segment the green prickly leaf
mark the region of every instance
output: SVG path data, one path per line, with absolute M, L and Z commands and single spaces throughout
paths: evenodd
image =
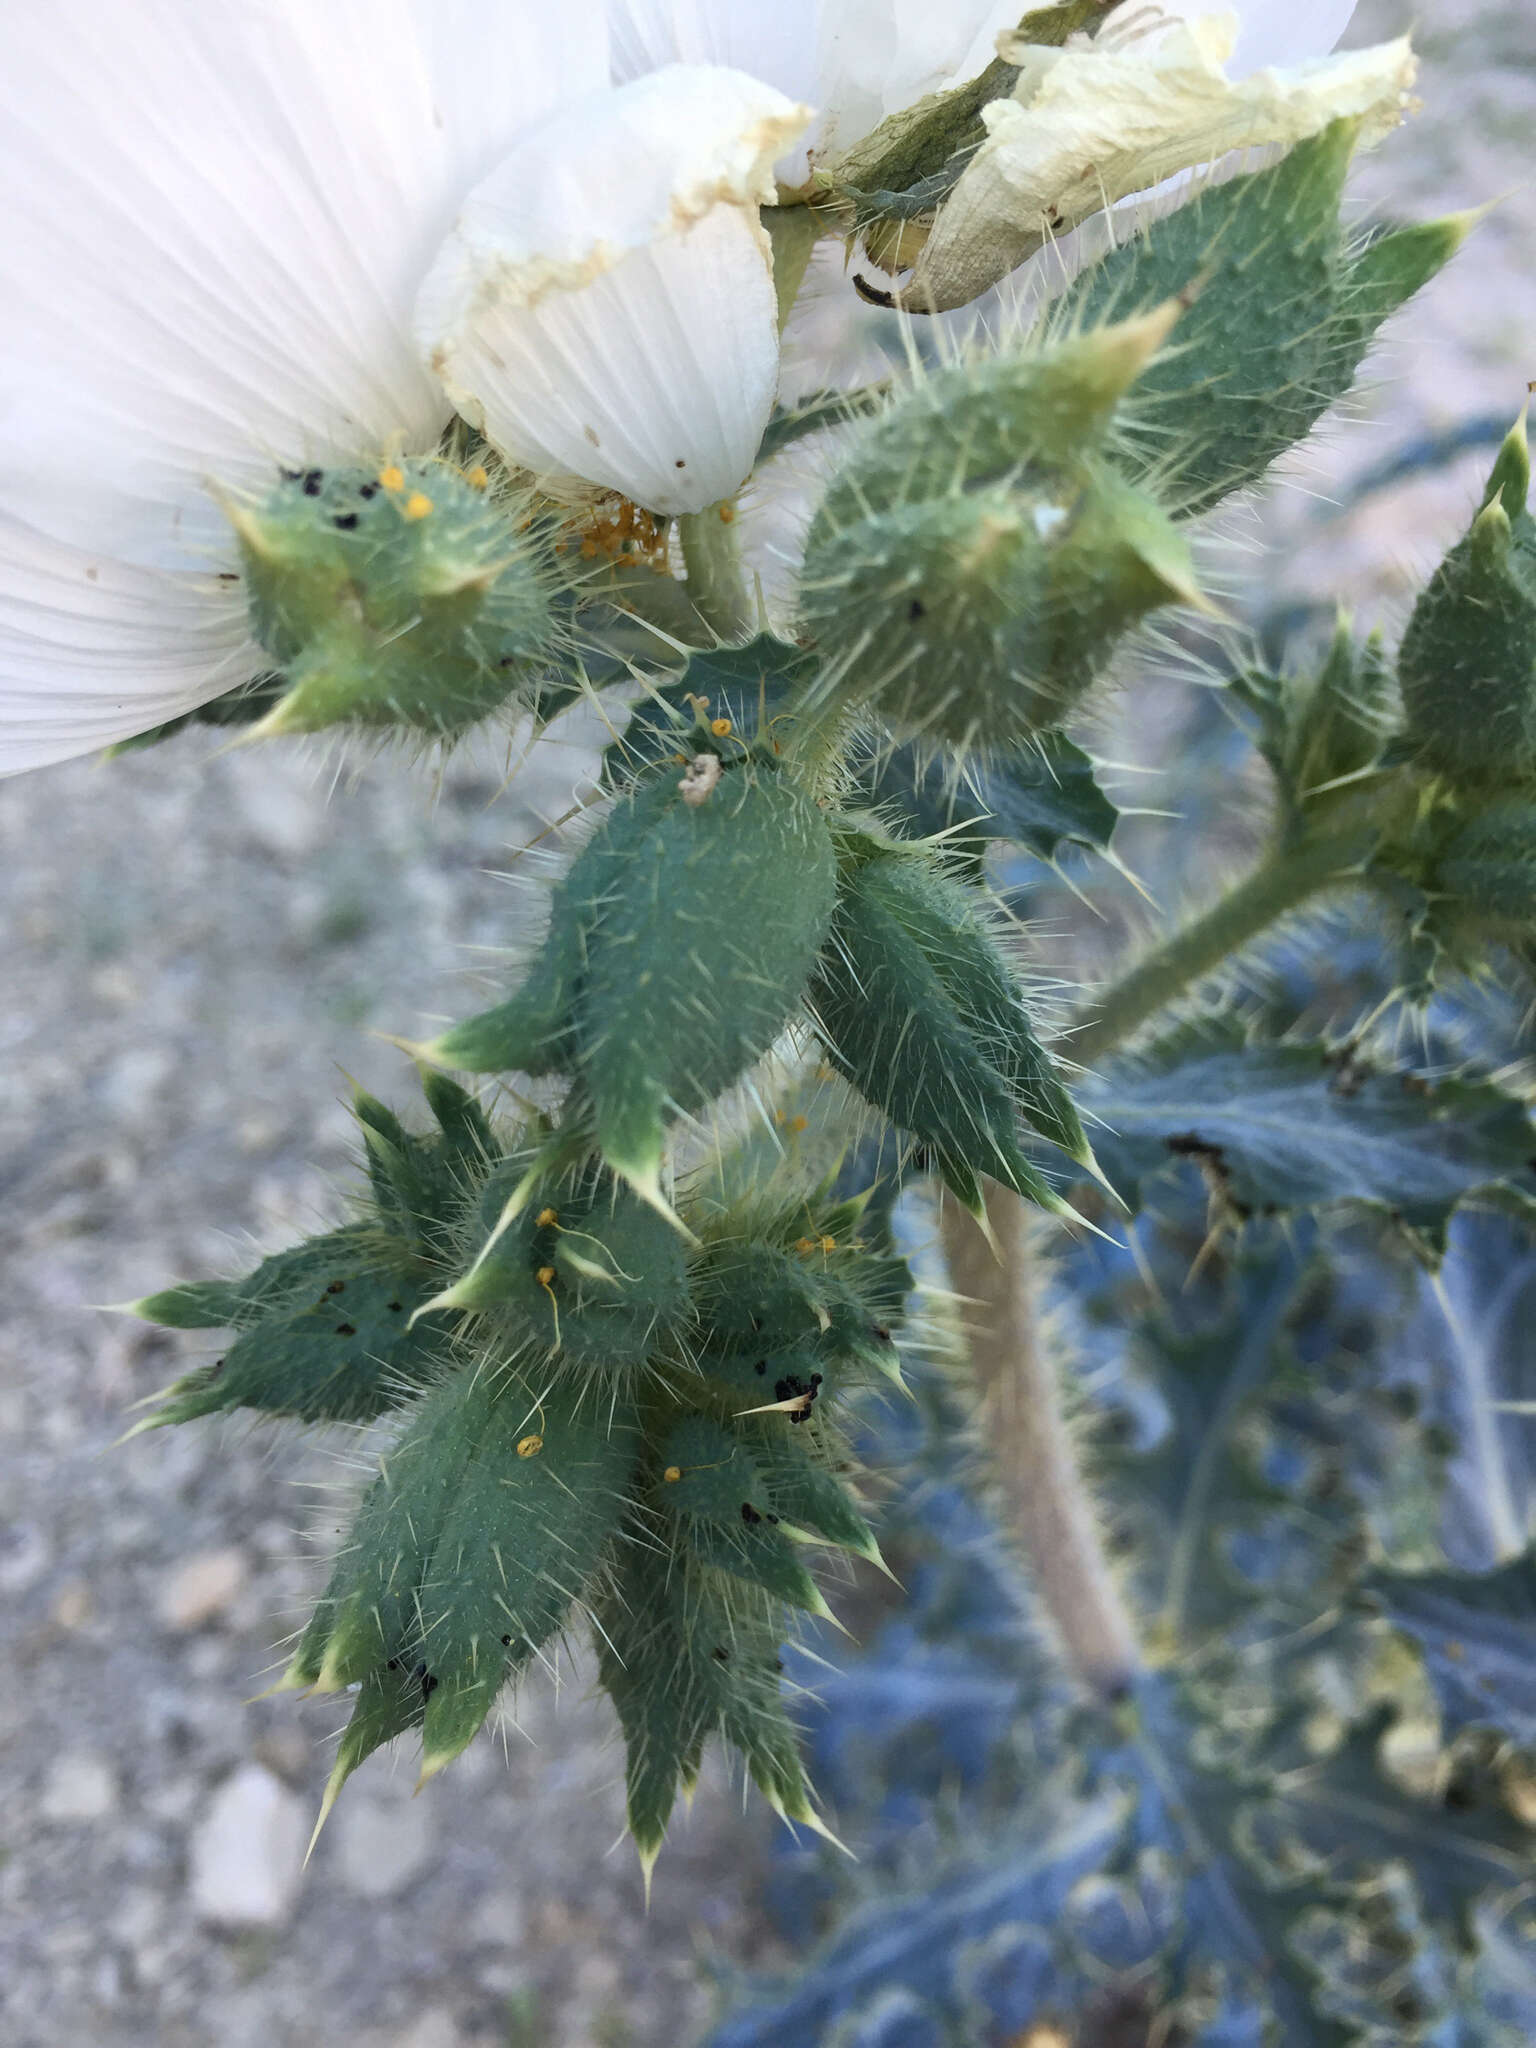
M 454 1026 L 422 1050 L 433 1062 L 471 1072 L 517 1071 L 536 1076 L 568 1069 L 573 1057 L 572 1026 L 592 931 L 623 887 L 631 854 L 649 829 L 677 801 L 676 777 L 661 774 L 635 783 L 616 800 L 552 893 L 549 928 L 517 991 L 506 1002 Z
M 1536 1203 L 1531 1117 L 1523 1101 L 1488 1080 L 1449 1078 L 1436 1082 L 1323 1043 L 1250 1041 L 1239 1019 L 1199 1021 L 1176 1029 L 1083 1090 L 1084 1103 L 1104 1125 L 1098 1148 L 1105 1169 L 1127 1200 L 1140 1207 L 1156 1174 L 1183 1159 L 1199 1163 L 1226 1215 L 1291 1213 L 1348 1203 L 1388 1211 L 1417 1235 L 1430 1254 L 1442 1249 L 1450 1217 L 1460 1203 L 1476 1195 L 1522 1209 Z
M 1252 671 L 1236 676 L 1229 688 L 1259 719 L 1258 745 L 1275 776 L 1290 817 L 1315 817 L 1331 798 L 1381 759 L 1396 717 L 1395 676 L 1376 632 L 1357 646 L 1348 619 L 1340 617 L 1326 656 L 1314 671 L 1279 677 Z
M 631 851 L 623 889 L 593 932 L 577 1013 L 580 1073 L 592 1103 L 598 1143 L 613 1169 L 641 1187 L 653 1186 L 661 1161 L 667 1116 L 700 1108 L 725 1090 L 772 1044 L 799 1002 L 830 920 L 836 889 L 836 863 L 827 822 L 810 798 L 766 767 L 750 764 L 730 772 L 701 804 L 676 803 Z
M 476 1171 L 500 1157 L 501 1150 L 489 1120 L 475 1096 L 441 1073 L 427 1067 L 421 1074 L 423 1092 L 441 1133 L 438 1149 L 442 1159 L 455 1170 Z
M 690 1524 L 686 1543 L 699 1562 L 756 1587 L 772 1598 L 817 1616 L 826 1616 L 830 1611 L 812 1573 L 804 1563 L 800 1548 L 786 1533 L 766 1520 L 749 1522 L 738 1515 L 735 1526 L 704 1519 Z
M 1501 449 L 1478 515 L 1467 535 L 1452 549 L 1417 602 L 1399 652 L 1399 667 L 1408 738 L 1419 759 L 1459 788 L 1475 793 L 1536 784 L 1536 523 L 1526 506 L 1531 471 L 1524 415 Z
M 701 1322 L 713 1346 L 726 1349 L 770 1351 L 812 1341 L 829 1323 L 823 1276 L 812 1262 L 774 1244 L 728 1240 L 709 1246 L 694 1268 L 694 1282 Z
M 365 1227 L 354 1225 L 310 1239 L 269 1256 L 252 1273 L 239 1280 L 182 1283 L 132 1304 L 132 1312 L 147 1321 L 184 1330 L 249 1326 L 275 1306 L 293 1298 L 319 1295 L 336 1277 L 344 1278 L 376 1252 L 377 1236 Z
M 421 1135 L 410 1132 L 393 1112 L 360 1089 L 356 1093 L 353 1107 L 363 1134 L 376 1210 L 388 1231 L 414 1249 L 435 1259 L 446 1251 L 450 1226 L 469 1190 L 483 1179 L 488 1168 L 500 1157 L 500 1148 L 480 1107 L 445 1077 L 436 1077 L 453 1096 L 437 1091 L 434 1104 L 448 1120 L 435 1134 Z
M 411 1327 L 412 1316 L 432 1295 L 435 1280 L 418 1268 L 357 1270 L 354 1265 L 330 1282 L 319 1298 L 273 1308 L 241 1330 L 223 1358 L 180 1379 L 164 1394 L 152 1420 L 158 1425 L 180 1423 L 215 1413 L 243 1409 L 310 1422 L 366 1422 L 400 1405 L 438 1373 L 447 1355 L 443 1330 Z
M 509 1383 L 492 1406 L 482 1435 L 464 1447 L 462 1469 L 421 1587 L 421 1654 L 428 1672 L 423 1729 L 423 1777 L 431 1776 L 458 1755 L 479 1729 L 510 1671 L 521 1667 L 557 1633 L 597 1567 L 602 1550 L 621 1518 L 638 1440 L 631 1418 L 614 1412 L 607 1397 L 573 1379 L 557 1384 L 538 1403 Z
M 1037 1134 L 1048 1139 L 1080 1163 L 1090 1163 L 1092 1154 L 1072 1097 L 1034 1030 L 1017 979 L 989 935 L 981 916 L 981 900 L 970 888 L 917 857 L 899 876 L 899 888 L 890 900 L 899 900 L 901 922 L 933 965 L 958 1014 L 1008 1082 L 1020 1115 Z
M 736 1412 L 744 1414 L 777 1403 L 795 1404 L 782 1412 L 796 1418 L 813 1407 L 824 1386 L 831 1393 L 838 1379 L 838 1357 L 811 1343 L 780 1348 L 718 1346 L 707 1340 L 697 1359 L 698 1370 L 739 1407 Z
M 530 1415 L 532 1406 L 519 1382 L 500 1379 L 488 1370 L 462 1370 L 425 1394 L 408 1416 L 399 1439 L 383 1457 L 379 1473 L 365 1493 L 329 1583 L 289 1668 L 289 1681 L 333 1690 L 359 1681 L 394 1659 L 416 1663 L 422 1634 L 421 1590 L 439 1537 L 453 1505 L 469 1447 L 485 1436 L 501 1397 Z
M 642 1529 L 618 1551 L 613 1587 L 595 1606 L 600 1679 L 613 1700 L 626 1740 L 629 1826 L 648 1869 L 659 1851 L 677 1791 L 691 1785 L 705 1741 L 717 1734 L 741 1752 L 752 1776 L 776 1808 L 798 1819 L 810 1813 L 796 1735 L 780 1701 L 779 1650 L 784 1624 L 783 1609 L 757 1592 L 667 1553 Z
M 1357 123 L 1343 119 L 1295 147 L 1278 165 L 1202 190 L 1177 211 L 1158 220 L 1083 275 L 1051 316 L 1072 330 L 1160 305 L 1178 293 L 1192 295 L 1171 347 L 1139 378 L 1130 415 L 1145 432 L 1145 466 L 1159 477 L 1160 494 L 1191 515 L 1261 477 L 1278 456 L 1301 439 L 1349 385 L 1378 324 L 1447 260 L 1467 231 L 1463 220 L 1386 237 L 1362 254 L 1352 256 L 1338 218 L 1345 177 L 1357 137 Z
M 371 1671 L 357 1687 L 351 1716 L 342 1734 L 333 1766 L 328 1779 L 316 1832 L 322 1826 L 346 1781 L 374 1751 L 422 1724 L 425 1703 L 421 1672 L 402 1666 Z
M 1005 1067 L 1019 1067 L 1018 1038 L 994 1048 L 954 997 L 950 965 L 936 956 L 935 874 L 908 852 L 870 860 L 848 877 L 811 997 L 829 1057 L 866 1099 L 932 1150 L 943 1177 L 962 1201 L 973 1207 L 980 1203 L 979 1176 L 988 1175 L 1043 1206 L 1057 1208 L 1060 1199 L 1020 1150 L 1016 1122 L 1025 1108 Z M 1031 1106 L 1041 1114 L 1043 1097 Z
M 1417 1574 L 1378 1568 L 1361 1582 L 1360 1591 L 1398 1629 L 1418 1642 L 1449 1736 L 1470 1728 L 1493 1728 L 1524 1749 L 1536 1746 L 1536 1675 L 1530 1653 L 1536 1621 L 1536 1556 L 1529 1551 L 1484 1574 L 1446 1570 Z
M 1054 341 L 1013 348 L 979 361 L 962 362 L 927 375 L 859 431 L 816 516 L 807 548 L 816 549 L 819 531 L 844 527 L 863 517 L 921 503 L 954 502 L 958 494 L 1033 486 L 1036 501 L 1049 506 L 1049 485 L 1062 486 L 1105 441 L 1116 408 L 1173 331 L 1179 308 L 1171 304 Z

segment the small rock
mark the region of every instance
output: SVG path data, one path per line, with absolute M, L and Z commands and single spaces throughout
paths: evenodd
M 427 1803 L 404 1796 L 373 1795 L 356 1790 L 350 1801 L 344 1801 L 338 1811 L 338 1869 L 343 1882 L 359 1896 L 376 1899 L 395 1895 L 408 1888 L 431 1854 L 432 1809 Z
M 68 1580 L 60 1589 L 53 1604 L 52 1617 L 58 1627 L 66 1632 L 76 1632 L 87 1626 L 93 1616 L 94 1607 L 89 1586 L 83 1579 Z
M 183 1561 L 169 1575 L 160 1588 L 156 1607 L 162 1624 L 179 1632 L 193 1631 L 222 1616 L 244 1588 L 248 1575 L 248 1563 L 242 1550 L 232 1547 L 202 1552 Z
M 109 1815 L 117 1805 L 119 1788 L 116 1771 L 110 1759 L 94 1752 L 76 1752 L 59 1757 L 48 1773 L 38 1807 L 43 1820 L 58 1823 L 97 1821 Z
M 230 760 L 227 771 L 238 786 L 240 806 L 249 837 L 263 850 L 280 857 L 300 859 L 315 853 L 324 841 L 328 827 L 324 787 L 286 763 L 279 763 L 267 749 L 258 760 Z
M 0 1530 L 0 1592 L 15 1597 L 27 1590 L 47 1571 L 51 1558 L 51 1549 L 44 1531 L 35 1523 L 14 1523 Z
M 459 2048 L 460 2032 L 453 2015 L 441 2007 L 434 2007 L 426 2010 L 398 2036 L 398 2048 Z
M 480 1901 L 470 1923 L 471 1937 L 476 1943 L 519 1950 L 523 1943 L 526 1919 L 523 1898 L 514 1892 L 504 1891 L 489 1894 Z
M 288 1921 L 301 1884 L 308 1825 L 305 1803 L 262 1766 L 247 1762 L 223 1782 L 190 1841 L 190 1890 L 193 1909 L 201 1920 L 229 1928 L 278 1928 Z

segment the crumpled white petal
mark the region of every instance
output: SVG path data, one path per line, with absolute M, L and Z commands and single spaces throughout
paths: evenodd
M 773 194 L 772 161 L 807 120 L 807 109 L 742 73 L 718 67 L 670 66 L 614 91 L 594 95 L 531 127 L 468 199 L 421 292 L 416 323 L 421 347 L 460 411 L 510 460 L 536 472 L 558 494 L 569 478 L 615 490 L 657 514 L 693 512 L 734 493 L 749 471 L 778 386 L 778 331 L 770 252 L 756 209 Z
M 976 73 L 992 59 L 997 33 L 1018 21 L 1018 0 L 862 0 L 630 0 L 609 0 L 615 78 L 624 82 L 673 62 L 729 66 L 747 73 L 816 108 L 818 116 L 798 148 L 781 156 L 775 167 L 779 182 L 790 190 L 804 185 L 812 158 L 851 146 L 887 115 L 923 96 Z
M 1342 116 L 1361 118 L 1366 141 L 1378 139 L 1400 123 L 1417 68 L 1407 39 L 1230 82 L 1224 68 L 1235 47 L 1237 22 L 1231 14 L 1175 23 L 1149 42 L 1069 45 L 1057 51 L 1019 43 L 1004 49 L 1023 68 L 1015 95 L 983 110 L 989 136 L 945 203 L 903 298 L 910 305 L 940 311 L 967 303 L 1055 236 L 1130 194 L 1148 190 L 1176 173 L 1237 151 L 1299 142 Z
M 144 0 L 126 8 L 85 0 L 8 0 L 0 17 L 0 497 L 0 773 L 65 758 L 145 729 L 239 682 L 261 664 L 246 638 L 232 539 L 205 486 L 257 484 L 278 461 L 370 460 L 385 445 L 429 449 L 450 410 L 418 359 L 410 329 L 413 294 L 458 200 L 524 121 L 607 75 L 601 0 L 531 0 L 266 0 L 263 6 Z

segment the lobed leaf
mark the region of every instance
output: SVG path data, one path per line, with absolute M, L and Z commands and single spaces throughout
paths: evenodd
M 1490 1081 L 1452 1078 L 1434 1082 L 1319 1043 L 1249 1041 L 1240 1022 L 1227 1018 L 1180 1027 L 1080 1091 L 1083 1108 L 1104 1127 L 1097 1144 L 1104 1170 L 1125 1199 L 1139 1208 L 1157 1176 L 1178 1160 L 1199 1164 L 1223 1213 L 1237 1218 L 1311 1210 L 1349 1203 L 1388 1211 L 1438 1253 L 1455 1208 L 1477 1194 L 1527 1207 L 1536 1197 L 1531 1118 L 1523 1102 Z

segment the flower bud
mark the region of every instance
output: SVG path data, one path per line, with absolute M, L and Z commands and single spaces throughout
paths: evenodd
M 1465 538 L 1451 551 L 1418 601 L 1400 650 L 1399 667 L 1408 735 L 1423 763 L 1463 790 L 1531 786 L 1536 780 L 1536 523 L 1526 509 L 1531 467 L 1523 415 L 1505 442 L 1487 486 L 1482 507 Z
M 829 662 L 846 662 L 845 691 L 873 702 L 896 727 L 958 744 L 1014 742 L 1061 723 L 1100 675 L 1118 640 L 1147 612 L 1174 601 L 1205 607 L 1187 545 L 1153 500 L 1102 463 L 1074 470 L 1030 471 L 1013 484 L 952 491 L 881 511 L 856 514 L 838 528 L 826 507 L 813 528 L 802 588 L 803 620 Z
M 439 737 L 451 736 L 527 689 L 553 642 L 552 578 L 540 540 L 445 462 L 386 462 L 380 469 L 289 472 L 261 505 L 224 501 L 240 543 L 253 633 L 285 677 L 287 688 L 252 736 L 319 730 L 331 725 L 406 726 Z

